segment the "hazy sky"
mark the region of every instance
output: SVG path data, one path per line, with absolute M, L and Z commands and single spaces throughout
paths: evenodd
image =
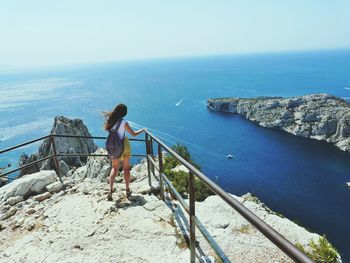
M 170 1 L 162 0 L 157 1 L 149 0 L 138 1 L 128 0 L 93 1 L 85 0 L 50 1 L 44 0 L 0 0 L 0 67 L 13 66 L 35 66 L 150 58 L 182 56 L 191 56 L 229 53 L 264 52 L 290 50 L 350 48 L 350 0 L 255 0 L 229 1 L 183 0 Z

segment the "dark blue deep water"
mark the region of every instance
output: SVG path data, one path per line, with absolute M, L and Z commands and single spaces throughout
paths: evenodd
M 292 96 L 316 93 L 330 93 L 350 100 L 350 51 L 338 51 L 210 57 L 114 63 L 71 67 L 11 73 L 0 73 L 0 149 L 38 136 L 45 135 L 50 131 L 54 116 L 61 115 L 82 118 L 94 135 L 103 135 L 101 110 L 111 110 L 116 103 L 125 102 L 130 110 L 127 118 L 137 127 L 146 126 L 168 144 L 179 142 L 187 145 L 191 153 L 207 175 L 229 192 L 237 195 L 252 192 L 272 209 L 320 234 L 325 234 L 341 253 L 345 262 L 350 262 L 350 189 L 346 189 L 345 182 L 350 181 L 350 153 L 345 153 L 326 143 L 297 137 L 280 131 L 264 128 L 235 115 L 210 112 L 206 107 L 206 99 L 217 97 Z M 10 162 L 16 164 L 16 157 L 22 152 L 30 153 L 36 150 L 37 145 L 8 155 L 1 156 L 0 165 Z M 133 144 L 133 153 L 143 153 L 144 146 Z M 224 158 L 229 153 L 236 157 L 231 160 Z M 180 106 L 174 105 L 182 99 Z

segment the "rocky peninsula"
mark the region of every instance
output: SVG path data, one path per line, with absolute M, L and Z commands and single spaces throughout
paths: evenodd
M 340 98 L 326 94 L 313 94 L 302 96 L 285 98 L 279 97 L 234 98 L 224 98 L 208 99 L 207 104 L 208 108 L 215 111 L 228 112 L 241 115 L 246 118 L 259 124 L 264 127 L 279 129 L 298 136 L 320 140 L 323 140 L 332 144 L 344 151 L 350 151 L 350 104 L 346 101 Z
M 177 201 L 167 194 L 165 203 L 159 197 L 159 174 L 152 175 L 151 186 L 148 182 L 147 162 L 143 159 L 131 169 L 131 182 L 132 196 L 127 199 L 125 195 L 125 185 L 122 174 L 116 178 L 114 201 L 107 201 L 109 161 L 106 157 L 88 157 L 85 163 L 67 165 L 68 170 L 60 179 L 52 169 L 42 169 L 34 173 L 29 173 L 0 188 L 0 262 L 189 262 L 188 235 L 188 220 Z M 288 257 L 217 196 L 213 195 L 200 202 L 196 202 L 196 214 L 232 262 L 273 262 L 292 262 Z M 231 195 L 292 242 L 297 243 L 311 251 L 310 242 L 319 243 L 321 236 L 311 232 L 273 211 L 252 195 L 248 194 L 240 197 Z M 202 262 L 217 262 L 214 254 L 204 239 L 197 231 L 198 244 L 197 251 Z M 66 129 L 74 129 L 74 122 L 66 122 Z M 94 153 L 105 154 L 105 149 L 97 148 Z M 339 255 L 336 262 L 341 262 Z

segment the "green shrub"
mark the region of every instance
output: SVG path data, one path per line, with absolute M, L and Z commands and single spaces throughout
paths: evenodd
M 185 193 L 189 194 L 189 174 L 183 171 L 172 171 L 172 169 L 181 164 L 177 159 L 172 156 L 166 156 L 164 159 L 164 171 L 165 173 L 176 189 L 183 197 L 187 197 Z M 195 201 L 203 201 L 207 197 L 213 194 L 209 187 L 208 187 L 199 179 L 195 177 Z M 200 166 L 193 160 L 186 146 L 177 144 L 171 148 L 176 152 L 182 157 L 190 163 L 200 171 Z
M 190 163 L 199 170 L 200 170 L 200 166 L 193 160 L 189 152 L 187 147 L 178 143 L 174 145 L 171 148 L 183 158 Z M 181 164 L 176 158 L 170 155 L 164 159 L 164 168 L 165 172 L 169 172 L 172 169 Z
M 309 249 L 305 249 L 300 243 L 296 243 L 296 247 L 307 255 L 313 260 L 318 263 L 334 263 L 338 262 L 338 253 L 337 251 L 326 238 L 325 236 L 321 237 L 320 237 L 317 244 L 316 244 L 312 239 L 308 245 Z

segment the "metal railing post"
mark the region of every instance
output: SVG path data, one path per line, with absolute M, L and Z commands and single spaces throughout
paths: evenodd
M 150 151 L 151 157 L 154 161 L 154 153 L 153 144 L 153 140 L 154 139 L 150 138 Z M 152 171 L 154 178 L 155 176 L 155 168 L 153 164 L 152 165 Z
M 164 171 L 163 170 L 163 163 L 162 148 L 160 144 L 158 144 L 158 153 L 159 169 L 159 174 L 160 190 L 160 194 L 161 198 L 164 202 L 165 199 L 164 196 L 164 190 L 163 179 L 161 175 Z
M 56 170 L 56 173 L 60 180 L 61 180 L 61 175 L 59 163 L 57 158 L 57 154 L 56 147 L 54 139 L 54 135 L 51 135 L 50 138 L 51 143 L 53 151 L 53 157 Z
M 195 263 L 195 248 L 196 244 L 195 229 L 195 195 L 194 180 L 195 180 L 194 176 L 192 172 L 190 172 L 189 175 L 189 206 L 190 232 L 190 261 L 191 263 Z
M 152 186 L 151 181 L 150 165 L 150 161 L 149 161 L 148 157 L 150 153 L 148 135 L 149 134 L 145 133 L 145 138 L 146 150 L 147 168 L 148 174 L 148 178 L 149 186 Z

